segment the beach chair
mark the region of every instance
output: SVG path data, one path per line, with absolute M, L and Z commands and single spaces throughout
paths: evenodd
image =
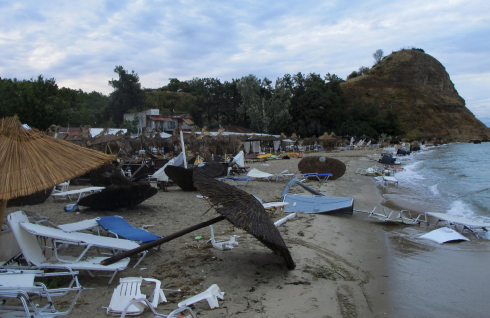
M 76 202 L 78 202 L 83 196 L 87 194 L 91 194 L 95 192 L 99 192 L 105 189 L 105 187 L 89 187 L 80 189 L 61 192 L 53 193 L 51 195 L 55 201 L 58 197 L 58 199 L 64 199 L 73 200 L 72 197 L 76 198 Z
M 3 298 L 3 302 L 0 306 L 0 317 L 54 317 L 69 314 L 74 306 L 81 292 L 82 288 L 79 283 L 75 272 L 67 267 L 67 272 L 57 273 L 47 273 L 37 270 L 0 270 L 0 298 Z M 63 276 L 71 276 L 72 278 L 68 286 L 63 288 L 48 289 L 44 283 L 39 282 L 35 282 L 35 278 L 54 277 L 61 277 Z M 71 292 L 75 292 L 75 295 L 66 311 L 61 312 L 56 309 L 52 297 L 60 296 L 64 296 Z M 30 295 L 35 295 L 47 300 L 44 306 L 38 304 L 39 300 L 37 298 L 35 303 Z M 22 306 L 11 304 L 6 304 L 6 299 L 18 299 Z M 64 303 L 69 303 L 65 299 Z
M 303 179 L 300 181 L 302 182 L 309 178 L 314 177 L 320 182 L 323 183 L 327 181 L 330 176 L 332 176 L 332 174 L 330 173 L 304 173 L 306 174 L 302 174 Z
M 143 244 L 152 242 L 161 238 L 162 237 L 142 229 L 134 227 L 123 218 L 119 216 L 109 216 L 105 217 L 101 217 L 94 219 L 99 226 L 110 234 L 116 237 L 133 241 L 139 244 Z M 143 258 L 142 256 L 134 267 L 138 266 Z M 155 248 L 158 250 L 161 245 L 159 245 Z
M 62 260 L 58 259 L 56 244 L 61 243 L 79 245 L 88 247 L 95 246 L 102 246 L 120 250 L 127 250 L 135 248 L 140 245 L 126 240 L 120 240 L 112 238 L 108 238 L 82 233 L 68 233 L 36 224 L 31 224 L 23 211 L 18 211 L 8 215 L 8 222 L 21 249 L 22 255 L 26 262 L 28 268 L 41 269 L 48 268 L 63 269 L 67 267 L 76 270 L 87 270 L 91 276 L 93 271 L 106 271 L 113 272 L 108 284 L 109 285 L 118 272 L 126 269 L 129 262 L 129 258 L 124 259 L 110 265 L 105 266 L 100 264 L 106 257 L 82 257 L 88 249 L 86 248 L 81 256 L 77 257 L 68 257 Z M 56 242 L 53 242 L 55 255 L 49 258 L 45 256 L 43 249 L 39 243 L 36 234 L 53 238 Z M 4 267 L 17 267 L 10 264 L 4 264 Z M 118 242 L 108 243 L 107 238 Z M 53 230 L 45 233 L 45 229 Z M 16 262 L 20 263 L 19 258 Z
M 114 290 L 110 303 L 106 310 L 106 314 L 121 315 L 124 310 L 126 315 L 138 315 L 143 313 L 146 304 L 142 299 L 146 299 L 146 295 L 141 293 L 141 286 L 143 281 L 156 284 L 154 290 L 150 299 L 151 303 L 149 303 L 152 308 L 157 308 L 158 304 L 163 302 L 167 302 L 166 298 L 164 294 L 164 289 L 161 289 L 161 282 L 157 279 L 137 277 L 129 277 L 125 278 L 121 278 L 120 283 Z M 176 292 L 180 292 L 180 290 L 169 290 L 165 289 L 165 291 Z M 129 303 L 136 298 L 140 300 L 137 302 Z
M 224 178 L 219 178 L 218 180 L 223 182 L 228 180 L 232 182 L 234 186 L 238 186 L 240 185 L 247 186 L 250 180 L 251 182 L 252 178 L 246 178 L 230 177 L 226 177 Z
M 186 306 L 179 308 L 173 311 L 167 315 L 163 314 L 157 313 L 155 309 L 149 301 L 145 298 L 138 298 L 140 299 L 135 299 L 128 303 L 126 307 L 121 314 L 120 318 L 122 318 L 126 317 L 127 313 L 127 309 L 128 309 L 133 305 L 139 303 L 145 303 L 150 309 L 155 317 L 170 318 L 174 318 L 176 317 L 181 318 L 185 317 L 186 318 L 198 318 L 195 314 L 192 310 L 192 309 Z M 188 313 L 186 316 L 180 314 L 184 312 L 187 311 Z
M 191 297 L 179 303 L 178 302 L 178 307 L 188 306 L 189 305 L 193 304 L 202 300 L 206 300 L 211 309 L 218 307 L 219 307 L 219 304 L 217 298 L 224 299 L 224 292 L 221 292 L 217 284 L 213 284 L 205 291 L 201 293 Z

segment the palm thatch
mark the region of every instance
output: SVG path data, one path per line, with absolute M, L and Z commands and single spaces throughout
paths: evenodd
M 23 196 L 51 188 L 58 184 L 93 170 L 103 164 L 112 162 L 115 158 L 97 151 L 80 147 L 68 142 L 51 137 L 36 129 L 24 129 L 17 116 L 8 118 L 3 118 L 0 122 L 0 200 L 8 200 L 16 197 Z
M 133 184 L 118 186 L 112 185 L 100 192 L 92 194 L 81 199 L 78 203 L 78 205 L 98 210 L 115 210 L 121 208 L 131 208 L 141 203 L 147 199 L 155 195 L 158 191 L 157 189 L 146 183 L 131 183 Z
M 90 172 L 90 181 L 93 186 L 102 186 L 106 187 L 112 185 L 124 185 L 129 186 L 131 182 L 124 176 L 120 168 L 118 168 L 112 164 L 107 164 L 109 165 L 104 165 Z
M 334 180 L 339 178 L 343 176 L 346 170 L 346 167 L 344 163 L 337 159 L 317 156 L 310 156 L 302 159 L 298 164 L 298 168 L 301 173 L 331 173 L 332 175 L 328 180 Z
M 194 185 L 193 180 L 193 170 L 187 169 L 182 167 L 172 166 L 168 165 L 164 171 L 167 176 L 184 191 L 197 191 L 197 189 Z
M 284 258 L 289 269 L 295 269 L 295 264 L 289 251 L 278 230 L 269 217 L 263 206 L 255 197 L 248 193 L 237 188 L 216 180 L 196 171 L 194 173 L 194 182 L 201 194 L 208 197 L 212 204 L 216 207 L 216 211 L 223 216 L 235 226 L 244 230 L 251 234 L 270 249 L 280 254 Z
M 197 171 L 206 175 L 212 178 L 216 178 L 221 176 L 225 173 L 225 169 L 223 165 L 219 162 L 205 162 L 204 165 L 200 166 L 195 166 L 197 167 L 192 168 L 192 170 Z

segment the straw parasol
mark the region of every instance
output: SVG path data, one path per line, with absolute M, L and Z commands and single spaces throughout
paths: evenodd
M 250 194 L 227 184 L 216 180 L 194 170 L 194 183 L 203 196 L 207 196 L 220 216 L 214 218 L 190 227 L 134 249 L 120 253 L 101 262 L 102 265 L 109 265 L 114 263 L 121 259 L 152 248 L 182 236 L 196 230 L 216 223 L 226 219 L 236 226 L 245 230 L 251 234 L 269 248 L 276 252 L 280 253 L 286 261 L 287 267 L 291 270 L 295 268 L 295 264 L 286 245 L 277 229 L 270 219 L 260 202 Z
M 51 188 L 58 184 L 88 172 L 103 164 L 112 162 L 115 158 L 97 151 L 81 147 L 66 141 L 53 138 L 36 129 L 23 127 L 17 116 L 0 119 L 0 226 L 3 220 L 6 204 L 9 199 L 27 195 Z
M 273 223 L 261 203 L 252 195 L 235 187 L 205 176 L 203 174 L 194 172 L 194 182 L 199 191 L 202 195 L 207 196 L 212 204 L 216 207 L 216 211 L 223 216 L 235 226 L 244 230 L 251 234 L 270 249 L 282 255 L 289 269 L 294 269 L 295 265 L 290 253 L 277 228 Z
M 335 180 L 343 176 L 346 170 L 346 165 L 338 159 L 325 157 L 315 156 L 310 156 L 302 159 L 298 164 L 298 169 L 302 174 L 311 173 L 331 173 L 332 175 L 328 180 Z

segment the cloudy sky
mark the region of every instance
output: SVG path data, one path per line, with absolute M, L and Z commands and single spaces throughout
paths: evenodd
M 143 87 L 155 88 L 167 85 L 169 77 L 187 80 L 196 77 L 214 77 L 224 81 L 253 74 L 260 78 L 276 79 L 287 73 L 334 73 L 343 78 L 361 66 L 373 66 L 373 51 L 381 48 L 386 55 L 403 47 L 418 47 L 439 60 L 446 68 L 460 95 L 466 100 L 467 106 L 481 121 L 490 127 L 490 0 L 410 0 L 323 1 L 297 0 L 265 1 L 261 0 L 237 1 L 203 0 L 159 1 L 90 0 L 12 1 L 0 0 L 0 78 L 30 79 L 41 74 L 46 78 L 55 78 L 58 85 L 86 91 L 97 91 L 108 95 L 112 90 L 107 81 L 116 76 L 113 70 L 117 64 L 138 73 Z

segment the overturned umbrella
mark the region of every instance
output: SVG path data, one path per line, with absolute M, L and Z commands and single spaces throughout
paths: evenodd
M 198 172 L 194 172 L 194 182 L 201 194 L 208 197 L 212 204 L 216 207 L 216 211 L 222 215 L 213 219 L 190 227 L 134 249 L 116 255 L 101 262 L 102 265 L 109 265 L 122 259 L 172 240 L 191 232 L 226 219 L 236 226 L 248 232 L 273 251 L 278 252 L 284 258 L 289 269 L 295 269 L 295 264 L 287 247 L 275 225 L 270 219 L 263 206 L 253 195 L 222 182 L 210 178 L 203 174 Z

